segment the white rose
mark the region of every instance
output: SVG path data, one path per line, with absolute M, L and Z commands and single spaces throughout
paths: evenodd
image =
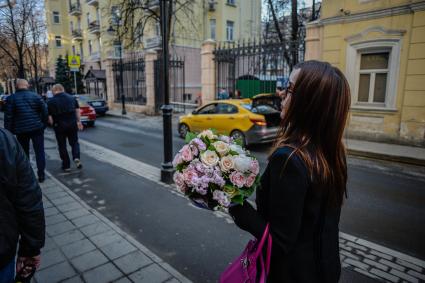
M 199 138 L 206 137 L 211 140 L 215 139 L 218 137 L 210 130 L 205 130 L 198 134 L 198 136 Z
M 222 157 L 219 163 L 220 167 L 222 171 L 227 172 L 234 168 L 235 165 L 234 160 L 232 156 L 226 156 Z
M 212 166 L 210 167 L 217 165 L 218 161 L 219 163 L 219 158 L 215 151 L 207 150 L 206 151 L 202 153 L 200 158 L 203 163 L 208 166 Z
M 245 153 L 244 149 L 240 146 L 236 144 L 232 144 L 231 146 L 230 144 L 230 149 L 233 151 L 237 152 L 239 154 L 245 154 Z
M 212 144 L 216 150 L 219 154 L 221 156 L 222 156 L 226 155 L 229 151 L 230 150 L 229 145 L 222 141 L 217 141 Z
M 240 172 L 243 173 L 247 172 L 250 168 L 251 164 L 251 158 L 247 157 L 243 155 L 238 156 L 234 157 L 235 169 Z

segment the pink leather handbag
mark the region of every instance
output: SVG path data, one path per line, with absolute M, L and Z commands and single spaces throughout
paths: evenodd
M 257 239 L 249 241 L 249 242 L 241 255 L 221 274 L 219 282 L 222 283 L 254 283 L 258 281 L 260 283 L 266 283 L 268 273 L 269 273 L 271 255 L 272 243 L 272 238 L 269 232 L 269 223 L 267 225 L 259 243 Z M 264 262 L 262 251 L 263 247 L 267 241 L 267 247 L 265 263 Z M 258 261 L 261 265 L 256 266 Z M 258 270 L 258 266 L 261 270 Z

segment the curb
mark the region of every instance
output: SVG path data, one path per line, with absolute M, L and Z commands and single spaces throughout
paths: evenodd
M 365 158 L 381 160 L 397 162 L 412 165 L 421 166 L 425 167 L 425 159 L 415 158 L 403 156 L 391 155 L 387 154 L 368 151 L 361 150 L 357 149 L 352 149 L 348 148 L 347 151 L 348 155 Z

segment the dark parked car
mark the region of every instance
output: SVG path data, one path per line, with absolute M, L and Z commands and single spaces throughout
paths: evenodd
M 4 111 L 6 102 L 6 100 L 9 95 L 3 94 L 1 94 L 0 97 L 0 111 Z
M 82 95 L 79 95 L 78 100 L 86 103 L 95 109 L 97 115 L 102 116 L 109 110 L 109 108 L 106 101 L 102 98 L 93 96 Z

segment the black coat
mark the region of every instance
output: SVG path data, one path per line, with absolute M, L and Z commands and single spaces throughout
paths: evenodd
M 26 155 L 17 141 L 10 133 L 3 129 L 0 129 L 0 270 L 15 257 L 17 246 L 19 236 L 20 236 L 19 249 L 18 254 L 21 256 L 34 256 L 40 254 L 40 249 L 44 246 L 45 234 L 45 228 L 44 211 L 42 201 L 42 193 Z
M 321 282 L 331 283 L 338 282 L 341 271 L 338 240 L 339 229 L 340 207 L 326 206 L 328 193 L 315 187 L 312 183 L 305 165 L 301 158 L 295 154 L 288 160 L 293 148 L 283 147 L 274 152 L 261 179 L 261 186 L 257 191 L 257 212 L 247 203 L 229 210 L 239 227 L 260 238 L 268 222 L 270 226 L 273 246 L 272 251 L 270 273 L 267 282 L 299 283 L 304 282 L 308 283 Z M 286 166 L 283 171 L 285 162 Z
M 4 123 L 4 127 L 15 134 L 23 134 L 42 130 L 46 127 L 48 118 L 47 107 L 42 98 L 34 92 L 27 90 L 17 90 L 17 92 L 8 97 L 5 107 Z

